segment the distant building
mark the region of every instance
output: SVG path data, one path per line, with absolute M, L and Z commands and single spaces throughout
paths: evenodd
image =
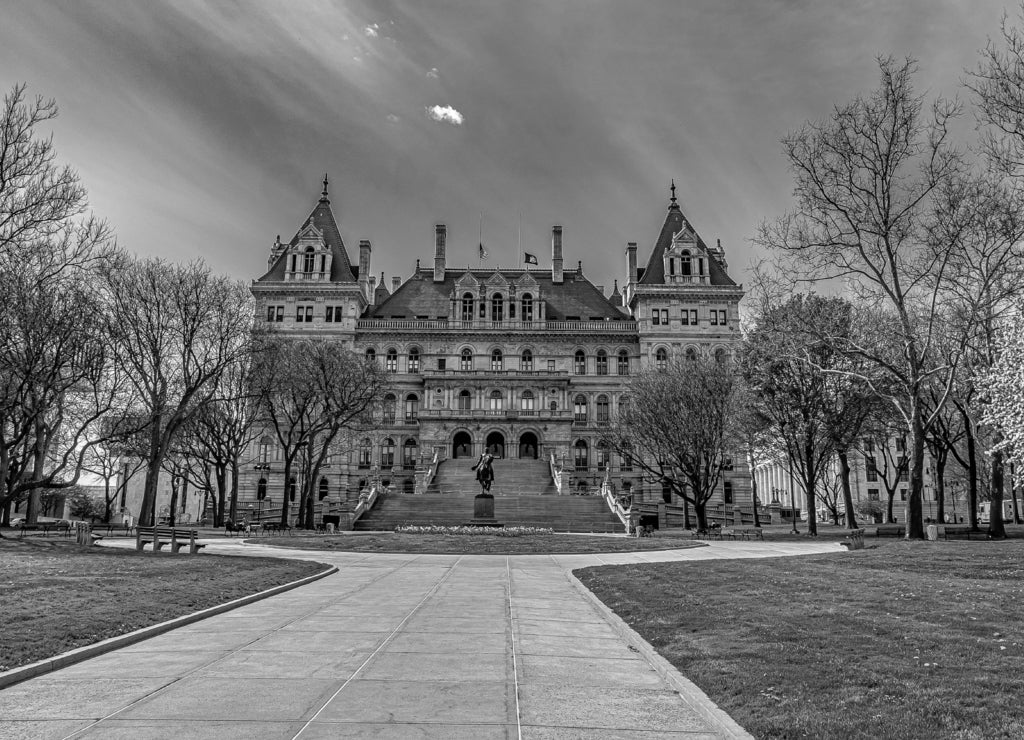
M 433 263 L 416 269 L 410 278 L 377 282 L 371 271 L 372 243 L 359 241 L 356 261 L 351 260 L 331 206 L 326 179 L 321 197 L 291 239 L 273 242 L 266 273 L 252 283 L 258 320 L 292 336 L 329 337 L 379 362 L 392 377 L 379 426 L 333 456 L 316 488 L 322 499 L 336 500 L 376 479 L 407 494 L 416 491 L 416 471 L 436 453 L 440 459 L 475 457 L 486 449 L 502 458 L 548 461 L 536 469 L 550 481 L 550 464 L 567 472 L 569 491 L 593 490 L 607 475 L 616 489 L 661 498 L 661 487 L 646 486 L 637 470 L 616 457 L 601 442 L 602 433 L 614 419 L 630 376 L 644 368 L 666 366 L 671 358 L 705 355 L 728 361 L 738 338 L 738 305 L 744 290 L 730 278 L 722 245 L 707 246 L 683 213 L 673 190 L 666 216 L 644 265 L 639 264 L 637 243 L 625 245 L 626 269 L 621 292 L 617 280 L 611 291 L 588 280 L 581 263 L 566 269 L 562 226 L 552 227 L 550 270 L 526 264 L 521 268 L 460 267 L 449 264 L 447 225 L 435 225 Z M 240 488 L 241 510 L 255 503 L 258 490 L 265 490 L 272 507 L 285 490 L 280 451 L 269 433 L 256 439 Z M 750 506 L 747 466 L 737 464 L 725 477 L 718 501 Z

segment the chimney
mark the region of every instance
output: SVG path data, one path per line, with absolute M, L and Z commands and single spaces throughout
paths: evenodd
M 401 276 L 393 276 L 392 281 L 392 289 L 391 291 L 393 295 L 401 286 L 402 282 Z
M 442 282 L 445 276 L 446 254 L 446 226 L 438 223 L 435 227 L 435 247 L 434 270 L 433 278 L 434 282 Z
M 628 285 L 634 285 L 637 281 L 637 242 L 628 242 L 626 249 L 627 263 Z
M 368 302 L 370 305 L 374 305 L 375 290 L 376 282 L 376 278 L 372 275 L 368 277 L 369 297 Z
M 370 267 L 372 247 L 369 240 L 361 240 L 359 244 L 359 260 L 358 277 L 366 299 L 371 305 L 373 302 L 373 288 L 371 284 Z
M 562 233 L 562 226 L 556 224 L 552 230 L 552 283 L 559 284 L 563 283 Z

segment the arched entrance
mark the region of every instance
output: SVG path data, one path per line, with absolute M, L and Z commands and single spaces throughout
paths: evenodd
M 519 459 L 538 459 L 538 440 L 536 435 L 531 432 L 526 432 L 521 435 L 519 442 Z
M 460 431 L 454 435 L 452 446 L 452 457 L 457 458 L 472 457 L 472 437 L 467 431 Z
M 505 438 L 501 432 L 495 431 L 487 435 L 485 444 L 487 452 L 498 458 L 505 458 Z

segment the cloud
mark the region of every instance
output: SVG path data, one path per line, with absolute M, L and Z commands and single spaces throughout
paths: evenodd
M 379 25 L 375 23 L 365 27 L 364 30 L 365 35 L 372 38 L 376 38 L 379 34 L 378 33 Z
M 460 112 L 451 106 L 445 106 L 435 105 L 426 108 L 427 115 L 435 121 L 450 123 L 457 126 L 462 125 L 464 118 Z
M 435 79 L 439 77 L 438 69 L 436 67 L 432 67 L 425 75 L 430 78 L 435 78 Z

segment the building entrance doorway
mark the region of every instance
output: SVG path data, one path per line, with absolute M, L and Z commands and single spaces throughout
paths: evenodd
M 471 457 L 472 455 L 472 437 L 468 432 L 462 431 L 455 434 L 452 445 L 452 455 L 453 459 Z
M 498 458 L 505 458 L 505 437 L 499 432 L 495 431 L 487 435 L 486 440 L 486 451 Z
M 531 432 L 527 432 L 521 435 L 519 442 L 519 459 L 538 459 L 538 443 L 537 436 Z

